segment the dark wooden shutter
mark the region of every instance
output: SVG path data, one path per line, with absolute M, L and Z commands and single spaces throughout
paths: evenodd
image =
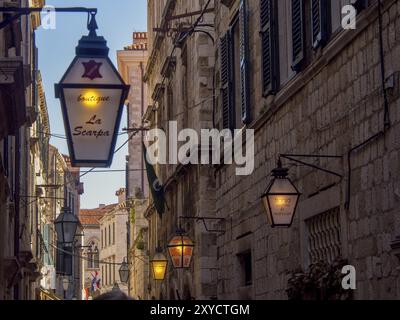
M 316 49 L 326 44 L 328 35 L 328 7 L 327 0 L 312 0 L 311 5 L 311 12 L 312 34 L 312 40 L 313 48 Z
M 260 0 L 260 22 L 261 28 L 262 60 L 262 75 L 263 95 L 266 96 L 271 93 L 275 93 L 277 91 L 279 80 L 278 37 L 276 23 L 276 0 Z
M 220 52 L 221 68 L 220 72 L 221 80 L 221 95 L 222 103 L 221 101 L 222 117 L 222 127 L 225 128 L 233 129 L 233 110 L 232 87 L 232 65 L 231 42 L 231 32 L 229 31 L 220 39 Z
M 248 123 L 251 121 L 250 112 L 250 90 L 249 85 L 250 81 L 249 74 L 249 37 L 248 20 L 248 16 L 247 5 L 246 0 L 241 0 L 239 8 L 239 15 L 240 37 L 240 67 L 241 99 L 241 116 L 243 123 Z
M 350 3 L 352 5 L 353 5 L 357 12 L 357 14 L 358 14 L 368 6 L 368 0 L 351 0 Z
M 304 36 L 304 5 L 303 0 L 292 0 L 292 48 L 293 58 L 292 69 L 295 71 L 300 71 L 301 69 L 302 63 L 305 57 Z

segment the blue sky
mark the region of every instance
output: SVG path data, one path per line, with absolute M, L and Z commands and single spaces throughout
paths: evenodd
M 54 84 L 59 81 L 74 57 L 76 44 L 81 37 L 88 32 L 86 27 L 87 13 L 59 13 L 56 17 L 56 30 L 45 30 L 41 27 L 37 32 L 37 44 L 39 51 L 39 68 L 42 74 L 50 119 L 51 133 L 65 135 L 59 100 L 54 98 Z M 96 18 L 98 26 L 97 33 L 105 37 L 110 49 L 110 57 L 116 66 L 116 52 L 132 42 L 132 32 L 137 31 L 147 31 L 147 0 L 46 0 L 46 4 L 58 7 L 69 7 L 78 6 L 99 8 Z M 101 204 L 113 203 L 117 201 L 115 190 L 125 186 L 125 173 L 103 173 L 89 174 L 81 179 L 85 186 L 85 192 L 81 199 L 81 208 L 93 208 Z M 125 169 L 125 158 L 128 152 L 127 146 L 115 155 L 112 169 Z M 66 140 L 52 138 L 51 143 L 57 147 L 63 153 L 68 154 Z M 117 147 L 126 141 L 128 135 L 123 135 L 118 138 Z M 120 127 L 126 127 L 126 114 L 125 112 Z

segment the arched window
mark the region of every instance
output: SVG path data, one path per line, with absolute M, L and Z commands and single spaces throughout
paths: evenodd
M 93 253 L 92 248 L 89 248 L 87 252 L 88 262 L 87 260 L 88 266 L 88 268 L 91 269 L 93 268 Z
M 88 247 L 87 252 L 87 265 L 89 269 L 98 269 L 99 267 L 99 252 L 98 248 L 97 241 L 90 241 L 87 246 Z
M 99 255 L 99 251 L 97 247 L 98 246 L 95 246 L 93 256 L 93 268 L 99 268 L 99 259 L 100 261 Z

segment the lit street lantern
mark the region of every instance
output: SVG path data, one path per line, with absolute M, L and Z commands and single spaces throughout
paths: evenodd
M 172 261 L 174 268 L 189 268 L 191 261 L 193 253 L 194 245 L 193 241 L 187 236 L 183 234 L 185 233 L 181 229 L 177 231 L 177 234 L 171 240 L 168 245 L 168 251 Z
M 168 261 L 164 254 L 163 255 L 162 250 L 161 248 L 157 248 L 156 253 L 153 258 L 150 262 L 154 280 L 159 280 L 161 281 L 165 279 L 166 272 L 168 263 Z
M 272 171 L 273 178 L 262 197 L 262 200 L 267 214 L 268 220 L 272 227 L 290 227 L 292 224 L 300 195 L 301 195 L 288 177 L 288 169 L 282 167 L 281 161 L 278 162 L 278 167 Z
M 121 281 L 123 283 L 127 283 L 129 279 L 129 266 L 126 260 L 126 258 L 125 257 L 119 269 L 120 282 Z
M 58 242 L 66 244 L 74 242 L 76 232 L 79 222 L 78 218 L 73 214 L 71 212 L 69 208 L 63 207 L 60 213 L 54 222 L 55 228 L 57 234 Z
M 88 36 L 83 36 L 76 49 L 76 56 L 61 80 L 56 86 L 56 95 L 61 101 L 62 112 L 67 135 L 68 145 L 72 166 L 77 167 L 107 167 L 111 165 L 114 152 L 124 104 L 128 94 L 130 86 L 126 85 L 108 56 L 109 49 L 106 44 L 106 40 L 96 34 L 97 25 L 93 13 L 88 28 L 90 32 Z

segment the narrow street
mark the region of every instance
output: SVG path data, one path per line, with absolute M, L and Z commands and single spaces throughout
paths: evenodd
M 158 301 L 149 308 L 148 315 L 183 317 L 196 311 L 191 305 L 163 305 L 161 301 L 242 301 L 237 305 L 197 305 L 200 315 L 250 315 L 253 307 L 244 301 L 266 300 L 319 301 L 346 300 L 400 300 L 400 0 L 212 0 L 192 1 L 170 0 L 95 0 L 0 0 L 0 300 L 44 300 L 71 301 L 110 300 Z

